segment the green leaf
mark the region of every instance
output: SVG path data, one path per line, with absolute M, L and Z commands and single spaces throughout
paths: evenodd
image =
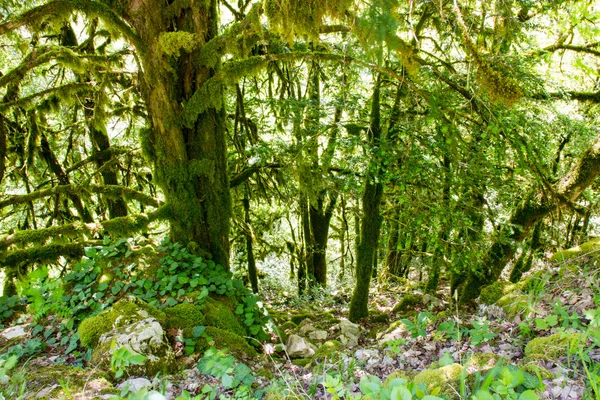
M 532 390 L 528 390 L 521 393 L 521 395 L 517 398 L 520 400 L 539 400 L 539 396 Z
M 144 355 L 138 354 L 129 358 L 129 362 L 132 364 L 136 365 L 140 365 L 144 363 L 147 359 Z
M 194 338 L 197 338 L 201 336 L 204 332 L 206 328 L 205 326 L 195 326 L 192 330 L 192 331 Z
M 494 398 L 490 393 L 489 391 L 485 390 L 480 390 L 478 391 L 477 391 L 474 397 L 474 400 L 494 400 Z
M 108 284 L 105 282 L 101 282 L 98 286 L 98 291 L 104 291 L 108 288 Z
M 233 378 L 231 375 L 225 374 L 224 374 L 221 379 L 221 381 L 224 387 L 228 389 L 233 387 Z
M 390 400 L 410 400 L 412 399 L 412 395 L 411 393 L 406 387 L 402 386 L 397 386 L 393 388 L 391 393 Z

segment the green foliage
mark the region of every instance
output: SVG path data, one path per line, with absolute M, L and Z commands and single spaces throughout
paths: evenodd
M 538 400 L 539 396 L 535 392 L 535 390 L 541 390 L 544 386 L 539 378 L 514 366 L 510 365 L 505 367 L 498 366 L 489 371 L 479 387 L 474 390 L 475 394 L 472 398 L 476 400 L 512 399 L 517 400 Z
M 486 342 L 496 337 L 498 335 L 495 333 L 490 331 L 489 325 L 489 321 L 481 318 L 472 321 L 472 328 L 468 330 L 470 337 L 471 343 L 474 347 L 484 342 Z
M 119 379 L 122 377 L 126 369 L 131 365 L 143 365 L 147 358 L 144 355 L 138 354 L 130 350 L 127 347 L 123 346 L 118 349 L 114 351 L 111 357 L 111 371 L 115 374 L 115 378 Z M 113 350 L 117 343 L 113 342 L 111 345 L 111 350 Z
M 420 337 L 427 337 L 427 327 L 432 323 L 434 318 L 432 314 L 428 312 L 421 312 L 415 317 L 414 321 L 407 319 L 402 319 L 401 322 L 405 324 L 407 330 L 411 332 L 411 337 L 415 338 Z

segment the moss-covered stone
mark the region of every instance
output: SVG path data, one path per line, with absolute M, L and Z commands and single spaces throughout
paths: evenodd
M 419 294 L 412 294 L 408 293 L 410 294 L 405 294 L 401 301 L 393 308 L 393 312 L 401 313 L 405 313 L 407 311 L 413 311 L 416 306 L 423 304 L 423 296 Z
M 298 358 L 300 359 L 295 359 L 291 361 L 292 363 L 293 364 L 297 366 L 304 367 L 310 364 L 312 360 L 311 358 Z
M 339 357 L 339 351 L 344 348 L 343 344 L 339 341 L 335 340 L 331 340 L 327 341 L 320 346 L 312 357 L 312 359 L 316 362 L 327 360 L 331 360 L 335 358 L 335 357 Z
M 388 314 L 384 312 L 377 312 L 379 313 L 375 313 L 371 318 L 372 322 L 377 323 L 386 323 L 388 322 L 390 318 L 389 314 Z
M 481 303 L 489 305 L 496 303 L 498 300 L 508 293 L 513 289 L 514 289 L 514 285 L 504 281 L 497 281 L 492 284 L 484 287 L 482 290 L 479 298 Z
M 205 350 L 211 346 L 214 346 L 219 349 L 228 349 L 233 355 L 238 357 L 243 356 L 256 357 L 258 354 L 254 348 L 250 346 L 244 337 L 223 329 L 218 328 L 211 326 L 206 326 L 205 334 L 211 338 L 210 342 L 203 337 L 200 338 L 196 341 L 195 352 L 202 354 Z
M 291 322 L 296 323 L 294 324 L 298 325 L 303 321 L 306 319 L 315 320 L 315 315 L 314 313 L 306 312 L 299 312 L 301 313 L 296 313 L 292 315 Z
M 501 361 L 505 364 L 508 364 L 508 360 L 494 353 L 486 353 L 478 352 L 471 355 L 466 364 L 466 367 L 469 368 L 475 369 L 479 371 L 488 370 L 492 368 Z
M 120 300 L 110 308 L 93 317 L 88 318 L 82 321 L 78 329 L 78 332 L 81 343 L 88 348 L 94 348 L 98 342 L 101 335 L 114 329 L 151 317 L 155 318 L 163 327 L 167 319 L 165 313 L 152 306 L 136 297 L 127 297 Z
M 164 311 L 166 315 L 166 323 L 165 325 L 166 329 L 182 329 L 183 331 L 184 337 L 193 337 L 193 327 L 205 325 L 205 318 L 200 306 L 189 303 L 182 303 L 173 307 L 167 308 Z
M 430 369 L 422 371 L 415 376 L 412 380 L 416 385 L 423 383 L 426 387 L 428 392 L 430 392 L 437 387 L 441 388 L 443 393 L 449 389 L 447 383 L 458 378 L 465 368 L 459 364 L 452 364 L 446 366 L 431 370 Z
M 229 306 L 222 302 L 208 297 L 204 304 L 204 313 L 206 325 L 210 326 L 231 332 L 242 337 L 247 335 L 246 329 L 239 320 L 233 310 Z
M 383 387 L 388 387 L 391 381 L 399 378 L 403 379 L 408 382 L 409 381 L 414 377 L 415 373 L 411 373 L 408 371 L 400 370 L 396 370 L 387 376 L 383 383 Z
M 527 361 L 538 360 L 555 360 L 561 357 L 576 353 L 584 341 L 584 335 L 581 333 L 558 333 L 545 337 L 537 337 L 528 342 L 525 348 L 525 353 Z
M 100 370 L 91 370 L 57 364 L 43 367 L 34 367 L 25 371 L 27 379 L 27 391 L 34 394 L 36 398 L 45 399 L 52 399 L 85 398 L 92 390 L 98 395 L 106 395 L 119 393 L 108 380 L 109 376 Z M 69 393 L 64 392 L 67 386 Z M 64 386 L 58 383 L 63 382 Z

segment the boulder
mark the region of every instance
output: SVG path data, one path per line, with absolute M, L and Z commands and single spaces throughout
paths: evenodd
M 310 332 L 309 335 L 308 335 L 311 340 L 319 341 L 323 341 L 327 340 L 328 335 L 327 331 L 321 330 L 315 330 L 317 331 Z
M 302 336 L 294 335 L 290 335 L 286 346 L 288 354 L 290 358 L 307 358 L 312 356 L 316 353 L 309 345 Z
M 314 326 L 310 324 L 306 324 L 301 326 L 298 332 L 300 336 L 308 336 L 306 335 L 317 330 Z
M 345 319 L 340 321 L 340 328 L 343 335 L 347 335 L 356 337 L 356 338 L 360 337 L 361 329 L 360 325 L 351 322 L 351 321 Z
M 366 362 L 369 364 L 378 363 L 381 359 L 381 357 L 379 351 L 375 349 L 360 349 L 356 351 L 354 355 L 356 360 L 360 362 Z
M 125 376 L 153 376 L 159 373 L 173 373 L 178 369 L 175 360 L 175 355 L 166 337 L 162 325 L 155 319 L 150 317 L 118 328 L 102 334 L 98 340 L 98 344 L 93 350 L 90 363 L 100 369 L 107 371 L 111 371 L 111 359 L 114 353 L 124 346 L 133 354 L 140 354 L 146 357 L 145 363 L 138 365 L 131 364 L 125 367 Z
M 140 390 L 144 388 L 149 388 L 153 386 L 152 382 L 145 378 L 132 378 L 123 382 L 116 387 L 121 390 L 128 388 L 130 392 L 135 392 Z
M 344 346 L 349 347 L 354 347 L 358 345 L 358 337 L 354 336 L 350 334 L 342 334 L 338 339 Z

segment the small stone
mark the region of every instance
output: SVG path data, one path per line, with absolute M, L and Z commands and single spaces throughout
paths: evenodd
M 26 325 L 17 325 L 8 328 L 4 330 L 1 334 L 2 337 L 8 340 L 9 340 L 22 337 L 27 335 L 27 332 L 25 330 Z
M 301 326 L 299 330 L 299 335 L 301 336 L 305 336 L 310 333 L 316 331 L 316 328 L 313 326 L 309 324 L 307 324 L 302 326 Z
M 340 325 L 340 329 L 341 327 L 342 334 L 348 334 L 352 336 L 356 337 L 360 336 L 361 331 L 361 327 L 357 324 L 355 324 L 348 320 L 341 320 Z
M 316 352 L 306 343 L 305 339 L 297 335 L 290 335 L 288 339 L 287 346 L 287 351 L 290 358 L 304 358 L 311 357 Z
M 311 340 L 319 341 L 323 341 L 327 340 L 328 335 L 327 331 L 321 330 L 315 330 L 317 331 L 310 332 L 309 335 L 308 335 Z
M 148 379 L 144 378 L 132 378 L 123 382 L 116 387 L 121 390 L 122 390 L 127 387 L 128 387 L 130 392 L 134 392 L 142 389 L 143 388 L 148 388 L 152 386 L 152 384 Z

